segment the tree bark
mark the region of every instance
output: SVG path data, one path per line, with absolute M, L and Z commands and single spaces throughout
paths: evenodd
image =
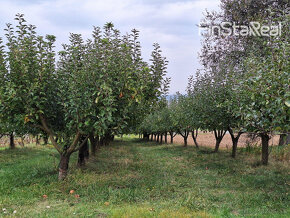
M 13 133 L 10 133 L 10 149 L 15 149 L 14 135 Z
M 220 144 L 222 140 L 221 138 L 217 138 L 216 141 L 216 143 L 214 153 L 218 152 Z
M 214 130 L 215 137 L 216 139 L 216 143 L 214 151 L 214 153 L 218 152 L 220 144 L 226 132 L 227 131 L 221 130 Z
M 199 148 L 199 146 L 197 142 L 198 130 L 197 128 L 195 133 L 194 129 L 192 132 L 192 137 L 195 144 L 196 148 Z
M 44 145 L 47 145 L 48 143 L 48 136 L 46 135 L 43 136 Z
M 110 133 L 106 133 L 104 137 L 104 145 L 107 146 L 109 145 L 112 140 L 112 135 Z
M 70 154 L 61 154 L 60 156 L 59 171 L 58 179 L 60 180 L 64 180 L 66 177 L 68 173 L 69 162 L 70 158 Z
M 160 138 L 159 134 L 157 134 L 157 139 L 156 141 L 158 144 L 159 140 L 159 136 Z
M 80 139 L 80 144 L 83 143 L 84 140 L 86 140 L 86 142 L 82 145 L 84 146 L 80 147 L 78 154 L 78 164 L 76 164 L 80 167 L 85 165 L 86 161 L 87 159 L 88 161 L 89 155 L 88 143 L 87 141 L 83 135 Z
M 184 138 L 184 147 L 187 147 L 187 141 L 189 133 L 189 131 L 185 130 L 184 131 L 184 135 L 181 130 L 180 132 L 179 130 L 179 134 Z
M 165 136 L 164 140 L 167 145 L 167 133 L 168 132 L 164 133 L 164 138 Z
M 37 134 L 36 137 L 36 145 L 39 145 L 40 144 L 39 140 L 39 136 Z
M 290 144 L 290 133 L 283 133 L 281 134 L 280 135 L 279 142 L 279 146 L 287 145 Z
M 102 137 L 104 136 L 100 137 L 99 144 L 100 146 L 104 146 L 104 137 Z
M 163 134 L 161 132 L 160 137 L 160 144 L 164 143 L 163 142 Z
M 233 143 L 232 152 L 232 156 L 231 154 L 232 158 L 234 158 L 236 157 L 236 154 L 238 142 L 239 139 L 238 138 L 234 138 L 233 140 L 232 138 L 232 145 Z
M 143 133 L 143 139 L 149 141 L 149 134 L 147 133 Z
M 184 137 L 184 147 L 187 147 L 187 137 Z
M 235 138 L 233 130 L 230 128 L 228 130 L 231 136 L 233 146 L 232 149 L 232 158 L 235 158 L 236 157 L 236 153 L 239 139 L 242 134 L 242 132 L 239 132 L 237 136 Z
M 290 143 L 290 133 L 287 133 L 286 144 L 284 145 L 289 145 Z
M 89 136 L 90 143 L 91 147 L 91 152 L 92 156 L 95 156 L 96 152 L 96 149 L 98 145 L 99 138 L 97 135 L 96 138 L 92 132 Z
M 168 132 L 170 133 L 170 143 L 173 144 L 174 137 L 176 136 L 176 133 L 172 132 Z
M 268 165 L 269 149 L 269 142 L 270 138 L 268 134 L 267 133 L 263 133 L 261 134 L 260 134 L 262 141 L 262 164 L 264 165 Z

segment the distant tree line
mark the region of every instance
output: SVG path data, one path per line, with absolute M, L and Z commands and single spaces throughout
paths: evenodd
M 176 134 L 180 134 L 184 139 L 184 145 L 187 146 L 187 139 L 191 133 L 196 146 L 198 148 L 197 138 L 199 130 L 214 131 L 216 142 L 214 152 L 218 151 L 221 142 L 227 131 L 231 136 L 232 142 L 232 157 L 236 156 L 237 145 L 241 134 L 249 132 L 259 136 L 262 142 L 262 163 L 267 166 L 269 153 L 269 141 L 272 134 L 276 133 L 280 134 L 280 144 L 290 144 L 289 108 L 290 104 L 289 49 L 289 2 L 284 0 L 278 1 L 271 1 L 221 0 L 221 12 L 206 12 L 201 27 L 206 28 L 214 25 L 219 27 L 224 21 L 248 26 L 251 20 L 267 26 L 280 23 L 283 28 L 280 36 L 266 37 L 256 37 L 244 35 L 228 35 L 210 34 L 204 30 L 202 37 L 202 49 L 200 53 L 200 61 L 203 67 L 197 71 L 195 76 L 189 78 L 187 90 L 187 94 L 183 95 L 178 94 L 169 102 L 160 101 L 154 112 L 148 115 L 140 126 L 140 131 L 149 134 L 158 141 L 162 141 L 162 137 L 170 134 L 171 140 Z

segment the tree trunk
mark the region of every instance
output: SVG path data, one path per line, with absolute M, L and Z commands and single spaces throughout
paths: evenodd
M 39 145 L 40 144 L 39 140 L 39 136 L 37 134 L 36 139 L 36 145 Z
M 222 138 L 218 138 L 217 137 L 216 142 L 214 153 L 218 152 L 220 144 L 222 140 Z
M 156 140 L 158 144 L 159 140 L 159 136 L 160 137 L 158 133 L 157 136 L 157 140 Z
M 216 139 L 216 143 L 214 151 L 214 153 L 218 152 L 220 144 L 226 132 L 225 130 L 214 130 L 215 137 Z
M 85 160 L 88 160 L 90 155 L 89 150 L 88 141 L 87 141 L 85 146 L 86 148 L 84 153 L 85 157 Z
M 199 148 L 199 146 L 196 138 L 194 137 L 193 136 L 193 140 L 195 144 L 196 148 Z
M 290 144 L 290 133 L 282 133 L 281 135 L 280 133 L 279 146 L 287 145 Z
M 232 158 L 235 158 L 236 157 L 236 153 L 239 139 L 242 134 L 242 132 L 239 132 L 237 136 L 235 138 L 233 130 L 230 128 L 228 130 L 231 136 L 233 146 L 232 149 Z
M 163 134 L 161 132 L 160 137 L 160 144 L 164 143 L 163 142 Z
M 22 136 L 20 136 L 21 141 L 21 145 L 23 148 L 25 144 L 24 141 L 24 137 Z
M 92 156 L 95 156 L 96 152 L 96 150 L 98 143 L 99 139 L 97 135 L 95 138 L 92 132 L 89 136 L 90 143 L 91 147 L 89 148 L 91 148 L 91 152 Z
M 44 145 L 47 145 L 48 143 L 48 136 L 46 135 L 43 136 Z
M 184 137 L 184 147 L 187 147 L 187 137 Z
M 263 165 L 267 165 L 268 164 L 269 150 L 269 142 L 270 138 L 268 134 L 267 133 L 264 133 L 260 134 L 262 141 L 262 163 Z
M 174 137 L 176 136 L 176 133 L 172 132 L 169 132 L 170 136 L 170 143 L 173 144 Z
M 289 145 L 290 143 L 290 133 L 287 133 L 287 136 L 285 145 Z
M 96 155 L 96 143 L 91 141 L 90 139 L 90 143 L 91 147 L 90 146 L 91 150 L 91 155 L 94 156 Z
M 109 133 L 106 133 L 104 137 L 103 138 L 103 144 L 106 146 L 108 146 L 112 140 L 113 137 L 114 136 Z
M 167 140 L 167 131 L 164 135 L 165 137 L 165 143 L 167 144 L 168 143 Z
M 156 141 L 156 134 L 154 134 L 154 141 Z
M 104 146 L 104 137 L 102 137 L 104 136 L 100 137 L 99 144 L 100 146 Z
M 14 135 L 12 132 L 10 135 L 10 149 L 15 149 Z
M 80 167 L 85 166 L 85 158 L 84 149 L 81 148 L 78 153 L 78 161 L 77 166 Z
M 234 138 L 233 140 L 232 138 L 232 145 L 233 143 L 232 152 L 232 156 L 231 154 L 232 158 L 235 158 L 236 156 L 237 147 L 238 143 L 238 138 Z
M 195 132 L 193 129 L 192 133 L 192 137 L 195 144 L 196 148 L 199 148 L 199 146 L 197 142 L 198 130 L 197 128 L 196 133 Z
M 150 141 L 153 141 L 153 134 L 151 134 L 151 138 Z
M 70 155 L 66 154 L 67 155 L 60 155 L 59 171 L 58 179 L 60 180 L 64 180 L 66 178 L 68 171 L 69 165 Z
M 79 150 L 78 157 L 78 164 L 76 164 L 80 167 L 85 165 L 86 160 L 88 160 L 89 156 L 89 152 L 87 139 L 86 141 L 83 145 Z M 86 139 L 83 137 L 81 138 L 79 143 L 81 144 Z
M 143 133 L 143 139 L 149 141 L 149 134 L 147 133 Z

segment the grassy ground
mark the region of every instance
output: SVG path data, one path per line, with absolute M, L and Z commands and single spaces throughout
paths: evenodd
M 194 147 L 184 148 L 179 145 L 159 145 L 142 142 L 137 139 L 126 138 L 122 141 L 116 141 L 110 146 L 102 148 L 95 159 L 91 159 L 85 169 L 76 169 L 76 156 L 72 158 L 70 175 L 65 182 L 57 182 L 57 170 L 58 156 L 52 147 L 34 147 L 20 148 L 13 151 L 8 149 L 0 150 L 0 216 L 39 217 L 194 217 L 290 217 L 289 200 L 290 170 L 289 161 L 271 161 L 269 166 L 265 167 L 256 164 L 260 157 L 253 151 L 240 150 L 236 160 L 231 159 L 228 152 L 221 151 L 217 154 L 209 153 L 207 149 L 203 148 L 198 151 Z M 70 190 L 75 190 L 74 194 L 69 194 Z M 46 199 L 42 195 L 47 195 Z

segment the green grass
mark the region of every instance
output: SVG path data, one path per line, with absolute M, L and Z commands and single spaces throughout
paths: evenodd
M 48 146 L 43 146 L 20 148 L 12 151 L 8 149 L 0 150 L 0 216 L 39 217 L 278 217 L 290 217 L 289 203 L 289 187 L 290 183 L 289 162 L 271 160 L 269 166 L 260 166 L 256 164 L 260 157 L 254 152 L 250 153 L 240 149 L 237 159 L 233 160 L 228 152 L 222 150 L 217 154 L 210 153 L 208 149 L 203 148 L 199 151 L 192 147 L 186 148 L 179 145 L 157 145 L 153 143 L 145 143 L 131 137 L 113 142 L 111 146 L 101 148 L 95 159 L 91 159 L 85 168 L 79 170 L 76 166 L 76 154 L 71 158 L 70 173 L 66 181 L 62 182 L 57 182 L 57 172 L 58 156 L 54 149 Z M 69 194 L 69 190 L 75 190 L 74 194 Z M 6 215 L 1 209 L 6 208 Z M 44 200 L 43 195 L 49 196 Z M 16 210 L 16 215 L 11 213 Z M 75 194 L 80 196 L 76 199 Z

